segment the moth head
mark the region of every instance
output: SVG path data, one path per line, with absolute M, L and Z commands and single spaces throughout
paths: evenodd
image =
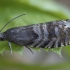
M 3 33 L 0 33 L 0 41 L 4 41 L 5 40 L 4 35 Z
M 64 25 L 66 29 L 67 28 L 70 28 L 70 20 L 62 20 L 58 22 L 60 26 L 61 24 L 61 26 Z

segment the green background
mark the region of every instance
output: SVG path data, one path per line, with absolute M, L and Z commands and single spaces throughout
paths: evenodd
M 10 20 L 15 17 L 21 14 L 27 14 L 23 16 L 19 18 L 18 18 L 13 21 L 8 25 L 6 26 L 2 32 L 3 32 L 10 28 L 20 26 L 24 26 L 32 24 L 37 24 L 45 22 L 57 20 L 62 19 L 69 19 L 70 17 L 70 12 L 69 8 L 68 8 L 65 6 L 55 2 L 54 0 L 0 0 L 0 29 Z M 68 47 L 63 47 L 62 51 L 63 51 L 65 55 L 64 56 L 66 57 L 62 57 L 66 59 L 67 60 L 62 63 L 49 65 L 37 64 L 29 64 L 21 63 L 19 59 L 19 62 L 15 61 L 15 58 L 8 56 L 4 54 L 3 56 L 1 55 L 0 56 L 0 69 L 2 70 L 6 69 L 4 70 L 8 69 L 7 70 L 11 69 L 9 70 L 58 70 L 58 69 L 62 70 L 66 69 L 64 70 L 68 69 L 69 70 L 70 66 L 70 55 L 69 57 L 70 51 L 70 46 L 66 46 Z M 0 41 L 0 53 L 2 54 L 5 51 L 3 50 L 8 50 L 10 51 L 8 46 L 7 41 L 3 42 Z M 23 47 L 13 44 L 12 45 L 13 52 L 14 51 L 18 53 L 22 54 Z M 54 49 L 53 53 L 54 52 L 55 52 L 59 54 L 60 53 L 60 49 Z M 60 55 L 59 56 L 60 58 Z

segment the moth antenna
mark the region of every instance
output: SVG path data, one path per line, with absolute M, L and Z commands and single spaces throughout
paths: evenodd
M 4 26 L 0 31 L 0 32 L 11 22 L 17 18 L 21 17 L 22 16 L 27 14 L 22 14 L 14 18 L 7 22 Z

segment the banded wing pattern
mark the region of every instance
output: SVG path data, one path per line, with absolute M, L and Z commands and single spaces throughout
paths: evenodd
M 32 25 L 33 29 L 33 30 L 38 36 L 38 38 L 33 41 L 35 42 L 31 45 L 34 47 L 45 48 L 53 48 L 57 47 L 55 48 L 63 46 L 70 45 L 70 21 L 68 20 L 58 20 L 56 21 L 46 22 L 44 23 Z

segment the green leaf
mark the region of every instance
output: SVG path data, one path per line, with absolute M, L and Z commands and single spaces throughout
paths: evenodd
M 53 48 L 52 51 L 59 55 L 61 57 L 62 57 L 61 53 L 62 47 L 58 48 Z
M 48 52 L 50 50 L 48 48 L 44 48 L 44 50 Z

